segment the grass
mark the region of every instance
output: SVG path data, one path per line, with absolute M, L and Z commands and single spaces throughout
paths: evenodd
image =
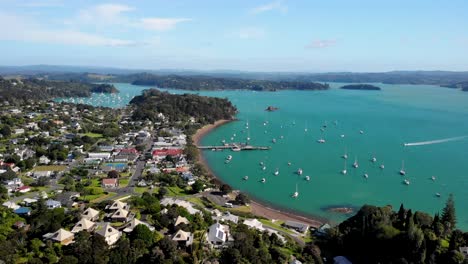
M 263 219 L 259 219 L 259 220 L 263 225 L 277 229 L 282 231 L 288 234 L 295 234 L 294 232 L 281 226 L 282 222 L 283 221 L 277 221 L 274 223 L 273 223 L 269 220 Z
M 100 179 L 96 178 L 94 178 L 91 180 L 91 184 L 90 187 L 101 187 L 101 184 Z
M 200 206 L 204 208 L 205 207 L 204 204 L 200 198 L 196 197 L 190 197 L 186 199 L 187 201 Z
M 237 207 L 234 208 L 230 209 L 229 210 L 233 213 L 251 213 L 251 207 L 247 206 L 241 206 Z
M 98 203 L 102 201 L 103 201 L 103 200 L 116 195 L 116 193 L 112 192 L 107 193 L 109 194 L 104 194 L 96 195 L 99 197 L 94 197 L 94 199 L 87 200 L 91 203 Z
M 96 133 L 87 133 L 82 136 L 87 136 L 93 138 L 102 138 L 103 136 L 102 134 Z
M 166 187 L 166 188 L 168 191 L 167 195 L 170 196 L 184 196 L 189 195 L 185 193 L 184 190 L 176 186 L 174 187 Z
M 51 165 L 47 166 L 39 166 L 35 167 L 34 171 L 64 171 L 67 167 L 68 166 L 58 165 Z
M 119 187 L 124 188 L 122 187 L 127 187 L 129 182 L 129 179 L 119 179 Z
M 135 192 L 135 193 L 142 194 L 145 192 L 153 193 L 157 193 L 159 189 L 158 187 L 153 187 L 153 189 L 152 189 L 149 187 L 136 187 L 134 188 Z

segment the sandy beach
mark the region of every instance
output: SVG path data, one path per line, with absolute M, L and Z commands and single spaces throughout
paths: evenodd
M 308 224 L 312 227 L 318 227 L 326 221 L 305 217 L 299 215 L 281 211 L 276 209 L 271 208 L 260 203 L 255 201 L 251 200 L 250 206 L 253 214 L 262 217 L 269 219 L 281 220 L 286 221 L 295 221 L 304 223 Z M 201 139 L 210 132 L 214 129 L 220 126 L 229 123 L 235 120 L 219 120 L 213 124 L 207 125 L 199 129 L 192 137 L 195 146 L 199 146 Z M 200 151 L 198 157 L 198 162 L 205 167 L 206 170 L 215 177 L 219 179 L 213 172 L 210 168 Z

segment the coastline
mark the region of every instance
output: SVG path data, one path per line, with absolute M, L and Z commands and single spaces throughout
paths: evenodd
M 251 198 L 250 206 L 252 214 L 272 220 L 295 221 L 305 223 L 311 226 L 316 228 L 320 226 L 325 223 L 324 219 L 303 216 L 296 213 L 287 212 L 272 208 L 258 201 Z M 223 125 L 231 122 L 236 120 L 218 120 L 213 124 L 207 125 L 197 130 L 195 134 L 192 137 L 193 144 L 198 147 L 204 136 L 205 136 L 213 130 Z M 199 154 L 197 160 L 210 174 L 217 179 L 221 181 L 219 177 L 212 171 L 207 162 L 202 155 L 201 151 L 198 150 Z

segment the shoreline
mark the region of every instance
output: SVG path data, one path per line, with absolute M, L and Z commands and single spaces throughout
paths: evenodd
M 327 219 L 316 217 L 309 217 L 303 216 L 297 213 L 288 212 L 273 208 L 257 200 L 251 199 L 250 205 L 251 209 L 251 213 L 257 216 L 266 218 L 271 220 L 294 221 L 305 223 L 313 227 L 317 228 L 328 221 L 324 221 Z M 193 144 L 198 147 L 202 139 L 209 133 L 213 130 L 225 124 L 235 121 L 236 120 L 219 120 L 212 124 L 206 125 L 196 131 L 196 132 L 192 137 Z M 213 171 L 209 166 L 207 162 L 202 155 L 202 151 L 198 150 L 199 156 L 198 154 L 197 162 L 201 164 L 213 177 L 222 182 L 220 178 L 216 176 L 216 175 Z

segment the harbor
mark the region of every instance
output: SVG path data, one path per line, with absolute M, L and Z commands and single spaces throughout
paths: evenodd
M 209 150 L 216 151 L 225 150 L 229 149 L 233 151 L 238 151 L 257 150 L 270 150 L 271 148 L 272 147 L 264 146 L 254 146 L 243 143 L 231 143 L 227 144 L 222 145 L 199 146 L 197 146 L 198 149 L 205 150 Z

